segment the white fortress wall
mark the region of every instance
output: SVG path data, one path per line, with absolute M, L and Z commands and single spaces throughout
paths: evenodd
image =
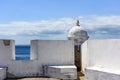
M 86 51 L 82 51 L 83 53 L 81 54 L 86 54 L 87 57 L 88 55 L 88 59 L 90 59 L 83 62 L 88 63 L 88 65 L 83 67 L 84 70 L 85 68 L 85 76 L 86 80 L 97 80 L 95 79 L 102 80 L 120 80 L 120 69 L 119 71 L 120 67 L 119 61 L 120 57 L 119 58 L 120 54 L 120 39 L 110 39 L 108 40 L 88 40 L 86 45 L 84 44 L 83 43 L 82 47 L 87 45 L 87 54 L 85 53 Z
M 3 66 L 7 67 L 7 69 L 8 77 L 12 77 L 16 76 L 17 77 L 32 76 L 41 75 L 39 71 L 38 66 L 36 66 L 36 62 L 37 64 L 36 60 L 32 61 L 34 60 L 15 60 L 15 41 L 13 40 L 5 40 L 1 39 L 0 42 L 0 67 L 5 67 Z
M 83 72 L 85 68 L 88 67 L 97 66 L 103 68 L 112 70 L 120 72 L 119 68 L 120 70 L 119 58 L 120 60 L 120 39 L 110 39 L 106 40 L 89 40 L 84 43 L 83 42 L 82 49 L 82 59 L 83 67 L 82 65 Z M 88 49 L 85 49 L 86 48 Z
M 15 54 L 15 49 L 14 40 L 6 40 L 0 39 L 0 65 L 3 66 L 7 66 L 9 62 L 10 61 L 14 59 L 15 57 L 14 52 Z
M 14 40 L 6 41 L 4 42 L 7 44 L 10 42 L 10 45 L 5 45 L 4 46 L 3 40 L 0 40 L 0 64 L 1 66 L 5 66 L 8 67 L 7 74 L 8 72 L 8 77 L 17 77 L 34 76 L 43 76 L 44 71 L 43 68 L 44 65 L 64 65 L 62 66 L 67 65 L 74 65 L 74 42 L 70 40 L 32 40 L 31 43 L 31 60 L 15 60 L 15 44 Z
M 36 63 L 37 67 L 37 72 L 38 70 L 39 74 L 44 75 L 45 71 L 44 73 L 44 66 L 51 66 L 49 65 L 58 66 L 67 66 L 65 65 L 69 66 L 74 65 L 74 41 L 70 40 L 32 40 L 31 43 L 31 59 L 36 60 L 37 64 Z
M 11 77 L 20 77 L 33 76 L 39 76 L 43 75 L 41 71 L 40 73 L 39 67 L 36 60 L 17 60 L 19 61 L 14 60 L 13 62 L 12 60 L 8 67 L 8 74 L 9 72 L 8 76 Z
M 37 60 L 38 58 L 38 40 L 33 40 L 31 41 L 30 52 L 30 59 L 33 60 Z
M 83 74 L 84 72 L 85 67 L 88 67 L 89 65 L 89 58 L 88 47 L 87 43 L 88 45 L 88 41 L 85 41 L 81 46 L 81 57 L 82 67 L 81 65 L 82 69 L 81 67 Z
M 70 40 L 38 40 L 38 44 L 37 42 L 38 46 L 38 60 L 40 65 L 73 65 L 74 63 L 74 42 Z

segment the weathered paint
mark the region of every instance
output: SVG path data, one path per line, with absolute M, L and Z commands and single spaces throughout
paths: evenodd
M 60 79 L 70 80 L 77 79 L 77 69 L 75 65 L 64 65 L 66 66 L 63 65 L 61 66 L 46 66 L 44 67 L 45 75 L 45 76 L 52 77 Z
M 43 66 L 46 65 L 74 65 L 74 42 L 70 40 L 35 40 L 31 41 L 31 60 L 22 60 L 16 61 L 15 58 L 15 44 L 14 40 L 10 40 L 10 45 L 5 46 L 2 39 L 1 41 L 0 39 L 0 65 L 8 67 L 7 73 L 8 77 L 18 77 L 35 76 L 43 76 Z
M 2 80 L 6 79 L 6 69 L 8 68 L 4 67 L 1 67 L 0 65 L 0 80 Z

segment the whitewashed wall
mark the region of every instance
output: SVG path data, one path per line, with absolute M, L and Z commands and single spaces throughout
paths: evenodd
M 38 45 L 37 50 L 39 51 L 34 51 L 37 53 L 32 53 L 30 54 L 35 54 L 37 55 L 37 59 L 38 59 L 40 66 L 41 64 L 44 65 L 63 65 L 74 64 L 74 42 L 70 40 L 35 40 L 31 42 L 35 43 L 36 41 L 36 44 L 32 45 L 31 46 L 31 47 L 35 45 Z
M 74 63 L 74 42 L 70 40 L 35 40 L 31 41 L 31 60 L 20 60 L 16 61 L 15 58 L 15 43 L 13 39 L 12 41 L 11 39 L 10 44 L 9 46 L 5 46 L 3 43 L 3 40 L 0 40 L 0 65 L 3 66 L 7 66 L 8 68 L 8 77 L 17 77 L 34 76 L 42 76 L 44 72 L 43 71 L 43 66 L 46 65 L 73 65 Z
M 15 49 L 14 40 L 10 40 L 10 45 L 6 45 L 5 47 L 5 43 L 4 45 L 2 38 L 0 41 L 0 65 L 2 65 L 7 66 L 10 60 L 13 60 L 15 56 L 14 53 L 15 53 Z
M 85 41 L 81 46 L 81 59 L 82 57 L 81 61 L 82 59 L 81 63 L 82 62 L 81 66 L 82 64 L 81 68 L 83 73 L 84 73 L 85 68 L 89 66 L 90 62 L 89 64 L 89 59 L 88 46 L 88 41 Z
M 120 61 L 119 63 L 120 57 L 120 39 L 111 39 L 107 40 L 89 40 L 84 43 L 83 42 L 82 49 L 82 71 L 83 69 L 83 72 L 86 67 L 97 66 L 106 68 L 111 70 L 118 71 L 120 72 Z
M 0 80 L 2 80 L 6 79 L 6 67 L 2 67 L 2 69 L 0 66 Z
M 10 62 L 8 68 L 8 76 L 11 77 L 20 77 L 33 76 L 40 76 L 44 74 L 40 71 L 40 67 L 38 65 L 38 61 L 34 60 L 22 60 L 16 61 L 14 60 Z
M 33 60 L 37 60 L 38 58 L 38 40 L 33 40 L 31 41 L 30 52 L 30 59 Z

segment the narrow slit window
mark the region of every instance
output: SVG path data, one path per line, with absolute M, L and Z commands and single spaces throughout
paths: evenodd
M 80 52 L 80 47 L 82 46 L 78 45 L 77 47 L 77 51 Z

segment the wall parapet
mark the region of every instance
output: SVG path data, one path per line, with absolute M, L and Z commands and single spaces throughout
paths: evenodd
M 106 40 L 89 40 L 82 44 L 82 69 L 86 76 L 86 77 L 89 77 L 89 79 L 87 78 L 87 80 L 95 80 L 97 79 L 104 80 L 102 79 L 111 80 L 119 80 L 120 78 L 120 69 L 119 71 L 120 66 L 119 62 L 120 58 L 119 55 L 120 57 L 120 39 L 108 39 Z M 103 76 L 105 77 L 101 77 L 101 75 Z

